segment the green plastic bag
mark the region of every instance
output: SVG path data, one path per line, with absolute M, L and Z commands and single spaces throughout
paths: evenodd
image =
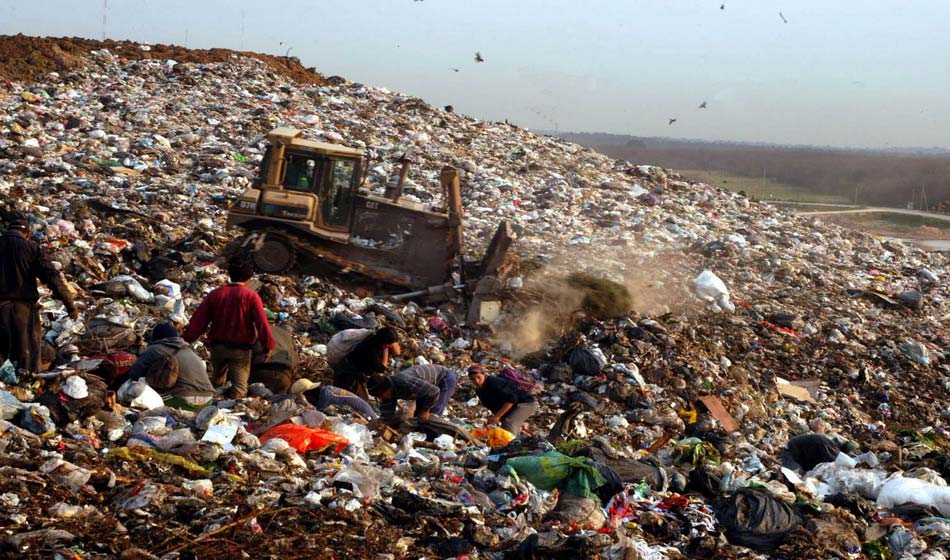
M 527 480 L 540 490 L 549 491 L 559 488 L 568 494 L 588 498 L 599 499 L 593 491 L 603 485 L 606 481 L 598 471 L 592 460 L 587 457 L 572 457 L 553 451 L 537 456 L 525 456 L 508 459 L 506 465 L 519 476 Z

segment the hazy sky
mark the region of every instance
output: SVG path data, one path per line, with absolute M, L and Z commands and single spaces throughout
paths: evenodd
M 528 128 L 610 132 L 635 135 L 867 147 L 950 146 L 950 0 L 723 0 L 675 0 L 558 1 L 554 0 L 394 0 L 304 1 L 109 0 L 103 27 L 103 0 L 0 0 L 0 34 L 104 36 L 115 39 L 181 44 L 193 48 L 224 47 L 294 55 L 322 73 L 398 90 L 479 118 L 510 121 Z M 475 64 L 474 52 L 481 52 L 486 62 Z M 708 109 L 696 108 L 705 99 Z

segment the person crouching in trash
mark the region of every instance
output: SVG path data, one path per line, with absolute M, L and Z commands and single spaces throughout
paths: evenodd
M 447 367 L 428 364 L 410 367 L 390 377 L 375 374 L 368 382 L 369 393 L 380 400 L 381 417 L 385 423 L 396 416 L 397 403 L 399 399 L 413 401 L 414 416 L 421 421 L 428 421 L 432 412 L 440 416 L 444 411 L 450 398 L 455 391 L 457 375 Z
M 503 377 L 486 375 L 481 365 L 476 364 L 469 367 L 468 374 L 470 379 L 476 388 L 476 393 L 482 405 L 493 412 L 488 425 L 501 423 L 501 427 L 510 432 L 516 437 L 520 435 L 523 425 L 529 417 L 537 412 L 539 405 L 531 394 L 519 389 L 514 381 Z
M 334 380 L 333 385 L 350 391 L 368 401 L 367 380 L 370 375 L 383 373 L 387 371 L 391 358 L 401 354 L 400 342 L 397 332 L 390 327 L 384 327 L 369 334 L 363 339 L 333 367 Z

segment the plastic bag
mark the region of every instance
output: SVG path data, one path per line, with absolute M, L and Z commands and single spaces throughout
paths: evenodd
M 710 270 L 704 270 L 696 279 L 696 292 L 699 298 L 705 301 L 711 302 L 718 310 L 735 311 L 735 306 L 729 301 L 729 292 L 723 281 Z
M 109 281 L 109 284 L 122 284 L 129 295 L 141 302 L 152 302 L 154 299 L 154 295 L 147 290 L 133 277 L 126 275 L 120 275 Z
M 786 536 L 803 522 L 794 506 L 777 499 L 768 493 L 757 489 L 745 488 L 733 496 L 716 505 L 716 517 L 730 543 L 747 547 L 760 552 L 770 552 L 779 547 L 784 541 Z
M 568 363 L 576 375 L 597 376 L 606 364 L 600 361 L 596 355 L 582 346 L 578 346 L 572 350 L 568 357 Z
M 333 483 L 342 482 L 349 483 L 356 498 L 363 499 L 367 498 L 371 499 L 378 496 L 382 485 L 389 485 L 392 481 L 393 476 L 391 472 L 369 465 L 357 463 L 349 463 L 333 477 Z
M 62 384 L 62 392 L 69 397 L 75 399 L 81 399 L 86 398 L 89 394 L 87 383 L 83 378 L 77 375 L 72 375 Z
M 329 431 L 290 424 L 281 424 L 266 431 L 260 437 L 261 442 L 265 443 L 272 438 L 281 438 L 299 452 L 305 452 L 313 450 L 322 451 L 331 448 L 337 453 L 343 450 L 350 443 L 345 437 Z
M 436 437 L 432 442 L 440 449 L 446 451 L 455 451 L 455 446 L 454 439 L 451 435 L 443 434 Z
M 368 448 L 372 448 L 374 444 L 374 432 L 368 429 L 365 425 L 356 423 L 348 423 L 341 421 L 336 421 L 330 428 L 330 432 L 340 436 L 355 448 L 357 454 L 359 454 Z
M 182 428 L 172 431 L 157 441 L 157 448 L 162 451 L 184 456 L 189 454 L 198 443 L 195 438 L 190 428 Z
M 523 477 L 540 489 L 548 491 L 558 488 L 571 495 L 598 499 L 594 491 L 606 482 L 591 459 L 586 457 L 572 457 L 556 452 L 549 452 L 539 456 L 525 456 L 508 459 L 507 466 L 519 475 Z
M 182 298 L 180 285 L 167 279 L 164 279 L 154 285 L 153 289 L 155 293 L 154 300 L 159 309 L 164 312 L 169 319 L 176 323 L 182 324 L 187 322 L 187 318 L 185 315 L 185 307 Z
M 510 432 L 500 427 L 495 427 L 491 428 L 476 428 L 472 430 L 471 435 L 476 438 L 485 441 L 491 448 L 503 447 L 515 439 L 514 435 Z
M 99 317 L 95 317 L 88 322 L 81 340 L 81 346 L 89 354 L 108 354 L 129 349 L 137 343 L 137 336 L 132 326 L 121 322 L 119 318 L 112 319 Z M 69 333 L 65 331 L 60 337 L 70 337 Z M 57 338 L 57 344 L 62 343 Z
M 935 507 L 944 517 L 950 517 L 950 487 L 941 486 L 922 480 L 914 478 L 906 478 L 896 477 L 885 482 L 877 499 L 877 505 L 888 508 L 904 504 L 911 503 L 919 505 Z
M 840 453 L 840 448 L 835 442 L 825 435 L 812 433 L 796 436 L 790 439 L 781 455 L 782 465 L 800 474 L 814 469 L 818 464 L 834 462 Z
M 161 396 L 155 390 L 150 387 L 143 380 L 127 380 L 119 389 L 116 394 L 117 398 L 119 402 L 133 408 L 149 410 L 164 406 L 164 402 Z
M 0 419 L 7 420 L 13 419 L 19 411 L 25 407 L 14 395 L 6 391 L 0 390 Z
M 44 406 L 38 405 L 28 405 L 18 411 L 14 419 L 14 423 L 20 427 L 32 433 L 44 437 L 48 437 L 55 433 L 56 427 L 50 416 L 48 409 Z
M 840 494 L 850 494 L 854 493 L 871 500 L 877 499 L 887 476 L 886 472 L 880 470 L 860 469 L 854 469 L 834 463 L 823 463 L 808 473 L 809 479 L 816 478 L 824 482 L 826 486 L 816 486 L 814 492 L 818 498 L 823 500 L 827 495 Z

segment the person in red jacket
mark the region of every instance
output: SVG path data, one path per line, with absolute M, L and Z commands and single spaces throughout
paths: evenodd
M 231 381 L 231 397 L 242 398 L 246 396 L 251 363 L 253 346 L 259 341 L 269 357 L 276 345 L 259 295 L 245 286 L 253 275 L 253 266 L 249 261 L 234 260 L 229 263 L 228 271 L 230 283 L 214 290 L 204 299 L 192 317 L 182 336 L 189 343 L 196 341 L 208 329 L 207 339 L 212 367 L 212 383 L 217 387 L 223 385 L 226 379 Z

